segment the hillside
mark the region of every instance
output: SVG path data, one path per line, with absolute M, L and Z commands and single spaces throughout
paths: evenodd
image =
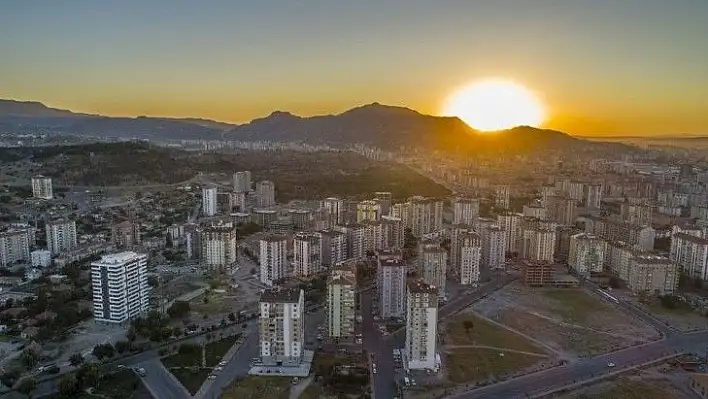
M 239 170 L 250 170 L 255 180 L 271 180 L 276 183 L 278 200 L 287 201 L 294 198 L 319 199 L 329 196 L 361 196 L 376 191 L 392 191 L 397 198 L 405 198 L 414 194 L 430 196 L 449 195 L 449 190 L 401 165 L 375 162 L 351 152 L 329 152 L 309 153 L 282 151 L 264 152 L 252 152 L 244 151 L 237 154 L 203 154 L 173 150 L 134 143 L 111 143 L 56 147 L 8 148 L 0 149 L 1 181 L 6 182 L 15 181 L 29 184 L 30 176 L 40 173 L 55 178 L 55 185 L 86 186 L 133 186 L 180 183 L 189 180 L 201 172 L 208 174 L 223 174 L 221 180 L 229 181 L 233 172 Z

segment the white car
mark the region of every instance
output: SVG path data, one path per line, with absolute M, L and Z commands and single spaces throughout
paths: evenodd
M 607 365 L 608 368 L 614 368 L 615 366 L 616 365 L 612 362 L 609 362 Z
M 218 366 L 221 366 L 222 367 L 226 365 L 227 363 L 226 361 L 223 361 L 219 362 Z
M 218 366 L 213 369 L 217 371 L 222 371 L 223 369 L 223 367 L 219 366 Z
M 209 375 L 208 379 L 211 380 L 212 380 L 216 379 L 216 375 L 212 375 L 214 374 L 210 375 Z

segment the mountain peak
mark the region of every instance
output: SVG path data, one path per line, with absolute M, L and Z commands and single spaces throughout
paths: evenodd
M 387 115 L 398 116 L 403 115 L 420 116 L 421 114 L 414 110 L 405 107 L 388 105 L 382 104 L 378 102 L 374 102 L 372 103 L 353 108 L 340 114 L 341 115 L 381 115 Z

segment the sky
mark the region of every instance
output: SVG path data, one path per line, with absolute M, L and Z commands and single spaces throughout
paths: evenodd
M 489 77 L 505 77 L 525 86 L 541 97 L 550 116 L 545 126 L 579 135 L 708 134 L 708 0 L 321 0 L 131 0 L 109 1 L 81 0 L 24 0 L 0 2 L 0 98 L 40 101 L 50 106 L 82 112 L 129 116 L 145 115 L 201 117 L 230 122 L 245 122 L 280 109 L 302 115 L 338 113 L 355 106 L 375 102 L 409 107 L 424 113 L 440 114 L 446 97 L 468 83 Z

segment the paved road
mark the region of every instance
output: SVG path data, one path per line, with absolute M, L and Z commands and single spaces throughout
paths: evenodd
M 374 397 L 379 399 L 384 398 L 395 398 L 397 390 L 395 380 L 395 376 L 392 347 L 384 338 L 374 323 L 373 317 L 373 300 L 374 290 L 368 290 L 360 293 L 362 321 L 363 344 L 364 348 L 368 353 L 373 355 L 372 362 L 375 362 L 377 366 L 377 374 L 372 374 Z
M 174 376 L 166 369 L 158 358 L 153 358 L 137 364 L 138 367 L 143 367 L 146 371 L 145 377 L 141 377 L 146 387 L 150 392 L 154 399 L 182 399 L 191 398 L 190 394 Z

